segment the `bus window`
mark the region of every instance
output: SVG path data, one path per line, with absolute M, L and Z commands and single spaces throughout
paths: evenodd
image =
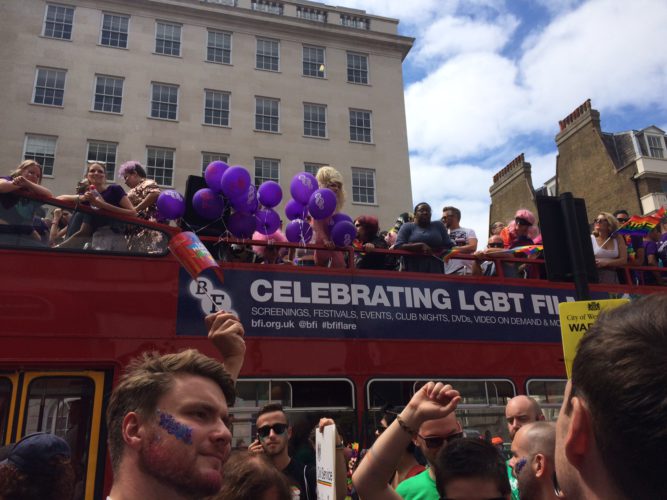
M 558 418 L 558 413 L 563 402 L 563 397 L 567 381 L 562 379 L 554 379 L 550 380 L 544 379 L 529 379 L 526 384 L 526 393 L 538 401 L 541 406 L 546 419 L 550 421 L 554 421 Z
M 86 465 L 88 461 L 88 448 L 90 440 L 93 409 L 94 384 L 92 380 L 82 377 L 44 377 L 33 378 L 28 387 L 27 398 L 27 408 L 24 421 L 23 436 L 37 432 L 48 432 L 56 435 L 66 440 L 70 446 L 72 453 L 72 462 L 75 468 L 77 484 L 75 499 L 83 498 L 86 473 Z
M 290 455 L 304 463 L 314 463 L 314 450 L 309 440 L 312 429 L 318 424 L 320 418 L 329 417 L 335 420 L 339 432 L 346 441 L 351 441 L 356 435 L 356 414 L 354 410 L 354 393 L 351 381 L 344 379 L 274 379 L 270 380 L 240 379 L 237 383 L 237 401 L 231 411 L 234 420 L 233 437 L 233 447 L 243 449 L 256 439 L 256 429 L 255 424 L 257 413 L 262 406 L 269 403 L 281 403 L 292 427 L 292 438 L 290 442 Z
M 516 394 L 514 385 L 510 380 L 498 379 L 481 380 L 475 379 L 444 379 L 461 393 L 462 400 L 457 409 L 456 413 L 467 435 L 476 437 L 481 436 L 497 436 L 508 437 L 504 417 L 504 408 L 508 400 Z M 364 424 L 366 443 L 370 444 L 374 439 L 374 433 L 377 428 L 382 417 L 380 410 L 385 403 L 393 406 L 395 411 L 400 411 L 407 403 L 414 393 L 429 380 L 402 379 L 400 380 L 373 380 L 368 383 L 367 390 L 367 410 Z
M 6 435 L 9 423 L 9 416 L 12 394 L 12 384 L 10 379 L 5 377 L 0 377 L 0 444 L 6 444 Z

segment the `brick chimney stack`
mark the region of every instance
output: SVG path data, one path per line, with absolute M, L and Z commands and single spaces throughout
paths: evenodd
M 590 124 L 596 129 L 598 133 L 601 133 L 600 120 L 600 116 L 599 112 L 591 107 L 591 100 L 588 99 L 562 120 L 559 121 L 560 130 L 556 137 L 556 144 L 558 145 L 564 141 L 578 130 Z

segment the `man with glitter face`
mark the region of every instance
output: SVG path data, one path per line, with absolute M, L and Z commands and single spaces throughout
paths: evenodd
M 554 484 L 555 466 L 555 424 L 536 420 L 519 428 L 514 437 L 511 448 L 512 456 L 509 463 L 518 482 L 519 495 L 521 500 L 554 500 L 558 498 L 555 492 Z
M 229 457 L 232 439 L 228 409 L 235 401 L 234 381 L 241 367 L 245 345 L 243 341 L 243 328 L 235 316 L 222 311 L 208 317 L 209 337 L 225 359 L 225 365 L 192 349 L 173 354 L 146 353 L 131 362 L 111 395 L 107 412 L 108 441 L 114 477 L 112 488 L 107 500 L 192 500 L 216 494 L 222 486 L 222 467 Z

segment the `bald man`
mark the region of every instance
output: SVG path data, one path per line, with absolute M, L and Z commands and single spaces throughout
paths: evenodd
M 539 421 L 526 424 L 518 430 L 512 443 L 512 456 L 509 463 L 518 482 L 519 495 L 521 500 L 554 500 L 559 499 L 555 492 L 553 479 L 555 474 L 555 445 L 556 429 L 553 423 Z
M 505 412 L 508 429 L 511 440 L 514 440 L 516 433 L 522 426 L 532 422 L 540 421 L 544 421 L 544 416 L 539 405 L 536 400 L 528 396 L 520 395 L 509 400 L 506 406 Z M 512 491 L 512 500 L 519 500 L 519 489 L 517 480 L 514 475 L 508 460 L 507 469 L 508 475 Z

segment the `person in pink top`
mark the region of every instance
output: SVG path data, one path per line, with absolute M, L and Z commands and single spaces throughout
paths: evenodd
M 316 177 L 320 188 L 327 188 L 334 192 L 337 198 L 337 204 L 334 214 L 340 212 L 345 200 L 345 193 L 343 187 L 343 178 L 340 172 L 334 168 L 329 166 L 323 166 L 317 172 Z M 319 220 L 313 220 L 313 229 L 314 233 L 312 243 L 318 245 L 322 245 L 333 250 L 335 246 L 330 237 L 328 228 L 331 217 Z M 328 265 L 333 268 L 341 268 L 345 267 L 345 261 L 343 252 L 320 250 L 315 251 L 315 261 L 317 265 L 326 267 Z

